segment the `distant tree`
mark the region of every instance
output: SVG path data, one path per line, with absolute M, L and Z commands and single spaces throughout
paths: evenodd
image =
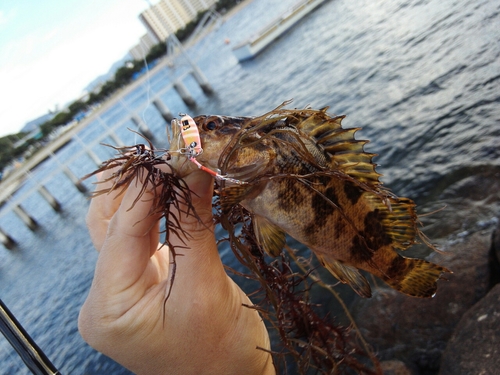
M 25 150 L 29 147 L 29 144 L 23 145 L 19 147 L 14 147 L 17 141 L 21 139 L 27 135 L 23 132 L 18 132 L 20 133 L 8 135 L 0 138 L 0 172 L 13 161 L 13 160 L 22 155 Z
M 50 134 L 55 128 L 49 121 L 47 121 L 40 126 L 40 129 L 42 133 L 43 138 L 44 138 Z
M 79 100 L 78 100 L 74 102 L 68 107 L 68 108 L 71 114 L 75 115 L 78 113 L 87 109 L 88 105 L 86 102 L 83 102 Z
M 114 93 L 119 86 L 118 85 L 115 80 L 107 80 L 103 85 L 100 90 L 99 95 L 101 97 L 101 101 L 108 97 L 113 93 Z
M 142 62 L 136 61 L 128 61 L 125 65 L 119 68 L 115 73 L 114 80 L 116 83 L 117 87 L 123 86 L 129 83 L 132 79 L 134 73 L 138 71 L 142 68 Z
M 9 138 L 12 136 L 5 136 L 0 138 L 0 170 L 2 170 L 10 163 L 13 158 L 13 143 L 11 139 Z
M 148 64 L 155 60 L 165 55 L 167 51 L 166 49 L 166 45 L 164 42 L 160 42 L 152 47 L 151 48 L 145 58 Z
M 66 125 L 67 123 L 71 122 L 74 116 L 70 111 L 61 111 L 51 120 L 49 122 L 53 127 L 58 126 Z
M 233 7 L 241 2 L 241 0 L 219 0 L 216 4 L 216 11 L 223 12 L 221 11 L 226 11 Z
M 93 105 L 99 102 L 100 100 L 99 95 L 97 93 L 91 92 L 89 95 L 88 100 L 87 98 L 86 104 L 89 106 Z

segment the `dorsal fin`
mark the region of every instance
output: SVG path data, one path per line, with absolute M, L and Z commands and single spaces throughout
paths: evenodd
M 399 198 L 393 197 L 389 198 L 389 204 L 382 201 L 380 197 L 371 192 L 364 192 L 363 196 L 372 208 L 372 212 L 377 212 L 377 218 L 383 226 L 384 233 L 392 239 L 392 246 L 399 250 L 406 250 L 412 245 L 416 243 L 415 239 L 419 231 L 417 225 L 417 216 L 415 208 L 415 204 L 410 198 Z
M 318 111 L 310 110 L 305 110 L 301 112 L 295 127 L 304 134 L 314 140 L 317 146 L 329 156 L 330 164 L 334 170 L 339 170 L 354 179 L 375 188 L 381 184 L 379 180 L 380 174 L 375 170 L 376 164 L 373 163 L 372 158 L 377 154 L 367 153 L 364 150 L 364 146 L 368 141 L 355 139 L 355 133 L 361 128 L 352 128 L 346 129 L 342 128 L 342 121 L 346 116 L 340 116 L 330 117 L 326 112 L 326 108 Z
M 295 127 L 299 130 L 306 134 L 313 137 L 317 137 L 324 132 L 334 129 L 340 129 L 342 119 L 346 116 L 338 116 L 333 118 L 327 115 L 326 108 L 318 111 L 310 110 L 301 112 L 299 120 Z
M 378 180 L 382 175 L 375 171 L 376 165 L 371 159 L 377 154 L 367 153 L 364 150 L 364 146 L 368 141 L 355 139 L 355 133 L 361 128 L 342 128 L 342 121 L 346 116 L 331 116 L 326 112 L 328 107 L 317 110 L 307 108 L 300 110 L 290 110 L 280 107 L 263 116 L 268 122 L 272 122 L 276 124 L 279 119 L 283 120 L 286 125 L 294 127 L 301 134 L 312 141 L 319 151 L 324 154 L 326 159 L 333 170 L 339 171 L 353 179 L 361 182 L 371 188 L 378 188 L 382 183 Z M 306 146 L 309 152 L 313 151 L 306 141 Z

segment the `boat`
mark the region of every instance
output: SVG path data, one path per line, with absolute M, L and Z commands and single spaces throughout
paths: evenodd
M 301 0 L 290 9 L 271 22 L 254 35 L 233 48 L 233 53 L 240 62 L 251 59 L 261 52 L 266 47 L 301 19 L 321 4 L 326 0 Z

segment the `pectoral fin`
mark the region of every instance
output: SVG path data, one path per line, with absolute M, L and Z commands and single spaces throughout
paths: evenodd
M 260 216 L 254 215 L 252 218 L 253 225 L 256 236 L 259 243 L 269 255 L 274 257 L 278 256 L 286 243 L 285 232 L 283 231 L 277 226 L 271 223 L 265 218 Z
M 364 276 L 360 274 L 356 268 L 343 264 L 336 260 L 332 258 L 326 256 L 318 255 L 319 260 L 320 260 L 324 267 L 328 269 L 332 274 L 336 278 L 343 283 L 349 284 L 356 293 L 362 297 L 367 298 L 371 298 L 371 289 L 369 284 Z
M 230 208 L 240 203 L 246 197 L 248 193 L 252 188 L 250 185 L 238 185 L 234 186 L 226 187 L 220 191 L 220 196 L 221 208 L 223 212 L 227 212 Z

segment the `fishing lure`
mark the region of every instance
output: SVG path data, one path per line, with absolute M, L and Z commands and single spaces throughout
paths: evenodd
M 172 120 L 172 123 L 180 127 L 180 134 L 184 142 L 185 147 L 180 150 L 180 153 L 186 155 L 186 157 L 200 169 L 205 172 L 211 175 L 220 181 L 226 181 L 241 185 L 246 183 L 246 182 L 221 175 L 218 173 L 202 165 L 196 158 L 198 156 L 202 154 L 203 150 L 199 133 L 198 127 L 192 117 L 186 114 L 179 114 L 181 117 L 180 123 L 177 119 Z
M 198 128 L 193 118 L 188 115 L 184 114 L 180 114 L 182 117 L 179 124 L 180 128 L 180 133 L 184 141 L 185 147 L 182 152 L 190 158 L 194 158 L 199 155 L 204 151 L 201 146 L 201 142 Z

